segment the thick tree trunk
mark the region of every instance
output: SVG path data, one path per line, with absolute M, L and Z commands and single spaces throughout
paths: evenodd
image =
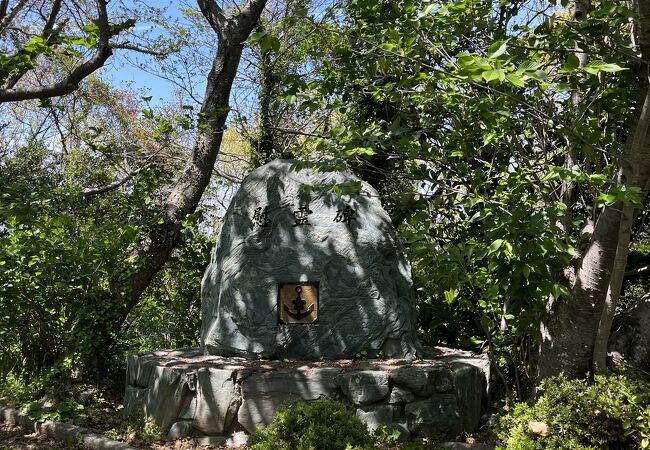
M 219 36 L 218 50 L 208 77 L 205 96 L 199 116 L 200 120 L 199 132 L 191 155 L 181 175 L 171 191 L 166 203 L 164 222 L 150 237 L 151 243 L 144 252 L 148 261 L 143 269 L 134 274 L 131 279 L 130 301 L 126 313 L 136 304 L 140 296 L 166 261 L 179 240 L 182 220 L 195 211 L 202 196 L 209 182 L 221 143 L 225 124 L 229 110 L 229 97 L 244 46 L 246 40 L 257 23 L 267 0 L 250 0 L 236 17 L 220 21 L 218 17 L 213 19 L 213 27 L 217 29 Z
M 598 218 L 590 245 L 582 259 L 572 290 L 572 298 L 555 302 L 548 311 L 550 316 L 542 325 L 538 373 L 538 379 L 563 372 L 570 377 L 582 377 L 592 369 L 592 358 L 596 356 L 595 367 L 599 370 L 603 368 L 611 325 L 622 283 L 630 238 L 633 207 L 619 202 L 604 208 Z M 641 112 L 635 132 L 644 137 L 629 158 L 621 161 L 621 167 L 629 165 L 635 169 L 636 175 L 626 183 L 623 177 L 622 182 L 630 186 L 640 187 L 645 195 L 650 178 L 650 142 L 648 135 L 650 92 L 646 92 L 646 103 Z
M 598 218 L 591 241 L 581 261 L 572 288 L 572 298 L 555 302 L 550 305 L 547 316 L 541 326 L 541 337 L 538 367 L 538 379 L 563 372 L 570 378 L 582 377 L 593 368 L 602 369 L 605 363 L 607 343 L 624 273 L 630 237 L 633 206 L 617 203 L 604 207 Z M 632 125 L 631 143 L 619 160 L 618 184 L 639 187 L 645 196 L 650 182 L 650 93 L 648 87 L 648 68 L 644 65 L 641 78 L 643 97 L 640 102 L 636 119 Z M 646 61 L 650 55 L 650 3 L 642 1 L 639 5 L 639 35 L 643 57 Z
M 618 228 L 620 220 L 620 211 L 612 206 L 604 207 L 597 221 L 591 242 L 578 269 L 572 291 L 572 298 L 556 300 L 549 308 L 547 319 L 542 322 L 540 349 L 538 365 L 538 379 L 564 372 L 570 378 L 583 377 L 590 369 L 595 335 L 598 323 L 598 315 L 602 307 L 609 283 L 609 275 L 614 259 L 617 246 Z

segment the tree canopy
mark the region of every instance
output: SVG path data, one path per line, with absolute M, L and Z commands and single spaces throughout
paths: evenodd
M 649 259 L 646 205 L 650 183 L 649 105 L 650 10 L 645 1 L 509 1 L 348 0 L 343 2 L 296 0 L 250 0 L 225 5 L 207 0 L 181 10 L 185 24 L 165 19 L 165 12 L 148 3 L 4 1 L 0 2 L 0 107 L 4 112 L 0 166 L 0 331 L 10 344 L 0 350 L 0 376 L 14 370 L 29 376 L 62 363 L 100 372 L 128 349 L 197 344 L 200 279 L 211 239 L 218 230 L 218 215 L 245 172 L 274 158 L 293 157 L 316 169 L 349 167 L 377 189 L 398 230 L 413 268 L 421 338 L 426 345 L 457 346 L 489 354 L 504 383 L 523 395 L 527 385 L 563 371 L 569 378 L 604 370 L 613 319 L 649 288 L 645 274 Z M 114 50 L 145 56 L 145 69 L 173 82 L 177 89 L 161 106 L 126 86 L 110 84 L 106 62 L 119 56 Z M 342 195 L 356 195 L 359 185 L 313 186 Z M 160 37 L 135 33 L 138 20 L 157 25 Z

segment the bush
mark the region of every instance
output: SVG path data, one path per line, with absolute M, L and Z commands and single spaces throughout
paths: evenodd
M 511 412 L 501 418 L 497 430 L 497 434 L 503 445 L 497 448 L 512 450 L 645 448 L 649 447 L 650 429 L 650 384 L 648 380 L 624 373 L 597 375 L 592 383 L 582 380 L 568 380 L 562 375 L 544 380 L 540 387 L 540 396 L 535 404 L 518 403 Z M 531 422 L 541 422 L 541 427 L 547 429 L 534 431 Z
M 258 429 L 251 437 L 250 444 L 252 450 L 341 450 L 352 449 L 357 450 L 374 448 L 374 438 L 370 435 L 366 426 L 362 421 L 349 412 L 343 404 L 329 399 L 320 399 L 311 403 L 302 403 L 286 404 L 281 407 L 273 423 L 267 427 Z
M 112 427 L 103 433 L 108 437 L 115 440 L 127 442 L 134 445 L 141 446 L 145 446 L 153 442 L 160 441 L 164 441 L 166 437 L 166 432 L 155 423 L 152 418 L 136 417 L 128 418 L 124 418 L 120 416 L 110 418 Z

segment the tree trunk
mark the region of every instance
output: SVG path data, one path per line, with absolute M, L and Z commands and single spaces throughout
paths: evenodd
M 578 194 L 578 185 L 573 181 L 569 180 L 562 183 L 560 190 L 560 199 L 567 207 L 567 213 L 563 218 L 558 225 L 566 233 L 571 233 L 571 225 L 572 219 L 571 212 L 577 200 Z M 573 20 L 579 22 L 586 20 L 590 10 L 591 4 L 590 0 L 576 0 L 574 7 Z M 579 163 L 574 143 L 568 147 L 565 157 L 564 168 L 570 171 L 573 167 Z M 577 87 L 571 92 L 571 105 L 576 118 L 579 114 L 579 108 L 583 95 L 581 88 Z M 584 67 L 588 64 L 589 56 L 583 49 L 577 46 L 574 53 L 579 62 L 579 67 Z
M 572 298 L 555 300 L 549 308 L 546 320 L 542 321 L 541 328 L 540 354 L 538 364 L 538 379 L 564 372 L 570 378 L 583 377 L 590 369 L 593 352 L 594 338 L 598 321 L 597 317 L 602 307 L 609 283 L 609 274 L 613 263 L 617 245 L 618 229 L 621 212 L 612 206 L 604 208 L 597 220 L 591 242 L 581 262 L 572 290 Z
M 603 372 L 606 368 L 606 362 L 608 345 L 611 328 L 624 278 L 625 268 L 629 251 L 629 247 L 634 213 L 634 208 L 630 203 L 622 205 L 622 214 L 619 228 L 618 245 L 610 279 L 610 283 L 600 317 L 595 339 L 593 358 L 593 369 L 594 373 Z
M 172 189 L 165 206 L 164 223 L 150 235 L 151 243 L 142 254 L 149 263 L 130 278 L 130 299 L 125 314 L 130 311 L 155 275 L 166 261 L 179 240 L 182 220 L 194 212 L 209 182 L 219 150 L 229 109 L 229 97 L 244 46 L 246 40 L 257 23 L 267 0 L 250 0 L 237 15 L 223 22 L 213 24 L 218 31 L 218 50 L 208 77 L 204 100 L 199 115 L 199 130 L 194 147 L 182 173 Z
M 256 143 L 256 165 L 260 166 L 269 162 L 274 158 L 276 150 L 276 142 L 274 130 L 272 105 L 275 83 L 271 58 L 268 51 L 261 53 L 260 60 L 260 70 L 259 68 L 260 82 L 259 137 Z
M 154 277 L 169 258 L 173 250 L 180 241 L 182 222 L 188 215 L 194 213 L 205 190 L 208 185 L 219 150 L 229 109 L 229 97 L 246 39 L 256 25 L 267 0 L 249 0 L 231 17 L 227 18 L 213 0 L 197 0 L 204 15 L 218 36 L 218 48 L 208 77 L 204 99 L 199 115 L 199 127 L 196 140 L 190 156 L 181 174 L 172 187 L 164 207 L 163 223 L 156 227 L 147 237 L 149 242 L 137 253 L 141 266 L 133 273 L 118 275 L 112 286 L 116 297 L 126 299 L 119 304 L 123 305 L 117 313 L 116 326 L 120 326 L 126 318 Z
M 573 298 L 550 303 L 546 318 L 541 325 L 541 337 L 538 367 L 538 379 L 564 372 L 570 378 L 583 377 L 592 368 L 603 369 L 611 325 L 623 279 L 630 237 L 633 206 L 617 202 L 603 208 L 597 220 L 591 241 L 582 259 L 571 290 Z M 618 184 L 639 187 L 645 196 L 650 182 L 650 139 L 648 135 L 650 124 L 650 91 L 648 87 L 648 68 L 644 64 L 640 81 L 643 94 L 631 132 L 631 143 L 619 160 Z M 639 38 L 644 61 L 650 56 L 650 5 L 643 1 L 639 5 Z

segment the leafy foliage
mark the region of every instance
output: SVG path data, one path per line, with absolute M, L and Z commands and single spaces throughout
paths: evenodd
M 45 408 L 42 402 L 36 401 L 30 402 L 23 407 L 22 411 L 31 419 L 37 421 L 67 421 L 76 416 L 85 408 L 80 404 L 73 400 L 67 400 Z
M 563 375 L 546 379 L 540 387 L 540 396 L 535 403 L 518 403 L 511 412 L 501 418 L 498 428 L 498 434 L 503 443 L 503 449 L 574 449 L 647 448 L 650 442 L 650 427 L 650 382 L 646 379 L 623 373 L 616 373 L 605 375 L 597 375 L 593 383 L 583 380 L 568 381 Z M 531 421 L 542 422 L 548 426 L 548 435 L 544 436 L 534 433 L 529 425 Z
M 249 40 L 252 72 L 243 77 L 259 81 L 259 100 L 252 127 L 241 132 L 251 145 L 233 156 L 250 151 L 253 166 L 281 156 L 311 155 L 313 168 L 336 169 L 347 163 L 378 190 L 406 246 L 416 283 L 421 336 L 425 342 L 487 351 L 495 362 L 515 375 L 523 372 L 547 304 L 570 297 L 563 271 L 578 261 L 590 238 L 586 230 L 603 206 L 624 202 L 642 206 L 641 189 L 617 184 L 615 164 L 628 140 L 644 63 L 627 43 L 636 12 L 619 2 L 595 0 L 585 20 L 573 20 L 565 2 L 459 0 L 454 2 L 349 0 L 329 10 L 306 0 L 290 0 L 259 23 Z M 118 95 L 87 78 L 87 97 L 60 140 L 26 137 L 1 153 L 0 170 L 0 377 L 12 370 L 29 376 L 66 361 L 67 367 L 90 366 L 133 350 L 196 345 L 199 326 L 198 285 L 208 252 L 208 239 L 197 214 L 184 220 L 182 245 L 136 306 L 129 303 L 129 276 L 148 264 L 135 256 L 163 226 L 164 185 L 177 174 L 186 155 L 172 143 L 205 128 L 207 120 L 185 104 L 179 114 L 160 115 L 149 105 L 140 119 L 129 93 Z M 99 45 L 100 26 L 88 18 L 75 21 L 77 28 L 41 36 L 12 30 L 13 43 L 0 54 L 0 78 L 23 76 L 42 61 L 57 65 L 76 61 Z M 188 44 L 212 38 L 200 13 L 185 9 L 196 25 L 178 29 L 167 38 Z M 129 183 L 98 196 L 84 196 L 83 187 L 111 184 L 124 172 L 117 169 L 125 158 L 140 168 Z M 187 66 L 175 59 L 167 65 L 169 79 L 198 73 L 205 61 L 193 57 Z M 358 183 L 305 188 L 352 196 L 361 190 Z M 109 27 L 114 36 L 134 25 L 126 15 Z M 43 104 L 55 118 L 63 117 L 67 104 Z M 631 302 L 647 285 L 641 282 L 629 287 Z M 123 110 L 118 116 L 101 115 L 102 108 Z M 636 239 L 633 248 L 647 247 L 647 239 Z M 567 187 L 575 188 L 576 196 L 564 195 Z M 165 25 L 162 15 L 152 23 Z M 644 259 L 647 248 L 634 256 Z
M 498 5 L 478 0 L 452 2 L 351 0 L 341 9 L 340 20 L 327 23 L 336 39 L 317 76 L 286 77 L 286 93 L 307 111 L 314 105 L 330 112 L 331 126 L 322 128 L 322 137 L 311 140 L 317 151 L 327 152 L 338 161 L 347 161 L 359 175 L 377 189 L 400 232 L 413 266 L 424 342 L 488 351 L 495 361 L 515 373 L 527 371 L 523 363 L 537 339 L 539 322 L 549 300 L 569 298 L 569 285 L 561 274 L 580 257 L 590 239 L 580 232 L 601 206 L 620 201 L 640 205 L 639 189 L 616 185 L 613 164 L 624 148 L 628 130 L 620 125 L 630 122 L 633 112 L 629 107 L 639 95 L 637 61 L 601 42 L 601 35 L 625 42 L 628 20 L 635 14 L 624 6 L 607 1 L 592 2 L 590 17 L 578 23 L 568 19 L 569 11 L 554 3 L 508 2 Z M 588 63 L 582 66 L 573 52 L 577 46 L 590 54 Z M 578 199 L 561 194 L 567 185 L 576 187 Z M 312 166 L 333 166 L 331 161 L 316 161 Z M 583 97 L 571 95 L 578 91 L 587 93 Z
M 0 351 L 0 376 L 11 370 L 30 376 L 69 357 L 73 366 L 94 367 L 106 364 L 119 348 L 135 350 L 157 346 L 195 345 L 198 338 L 199 284 L 208 249 L 206 236 L 196 233 L 196 221 L 190 217 L 186 222 L 185 234 L 188 244 L 178 249 L 166 271 L 150 288 L 140 310 L 131 317 L 125 339 L 118 337 L 126 307 L 127 296 L 116 288 L 116 282 L 142 263 L 133 257 L 133 251 L 141 242 L 143 233 L 157 224 L 159 217 L 155 202 L 156 190 L 166 175 L 163 168 L 151 168 L 136 179 L 130 191 L 115 191 L 100 197 L 86 198 L 74 183 L 66 182 L 67 177 L 100 181 L 108 175 L 105 167 L 97 166 L 94 173 L 74 163 L 74 155 L 70 155 L 68 168 L 62 172 L 50 160 L 44 147 L 24 147 L 5 161 L 1 175 L 0 238 L 0 307 L 0 335 L 5 343 Z M 177 325 L 170 331 L 170 322 Z M 77 166 L 84 172 L 75 172 Z
M 273 423 L 267 427 L 260 428 L 251 436 L 250 443 L 252 450 L 308 450 L 317 448 L 327 450 L 339 450 L 370 449 L 374 448 L 374 439 L 368 432 L 366 425 L 347 410 L 343 404 L 329 399 L 320 399 L 310 403 L 303 403 L 285 404 L 279 410 Z
M 105 434 L 112 439 L 124 441 L 128 441 L 135 445 L 145 445 L 151 442 L 164 440 L 166 436 L 166 432 L 156 425 L 152 418 L 137 418 L 123 419 L 116 421 L 113 425 Z

